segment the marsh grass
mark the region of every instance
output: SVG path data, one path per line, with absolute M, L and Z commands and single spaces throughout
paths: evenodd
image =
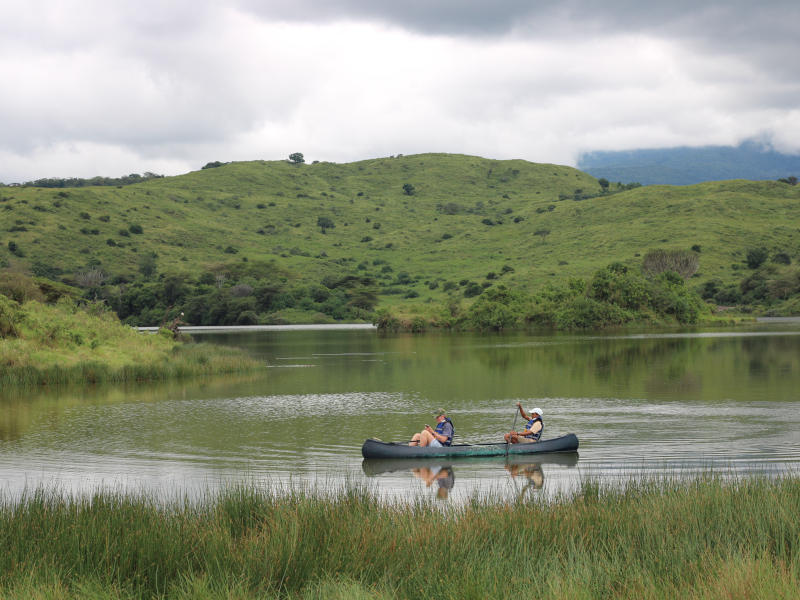
M 256 370 L 260 364 L 240 350 L 207 344 L 182 343 L 174 340 L 170 332 L 155 335 L 143 334 L 130 327 L 122 325 L 114 314 L 95 306 L 80 307 L 65 298 L 53 306 L 31 300 L 21 305 L 6 299 L 6 315 L 13 324 L 15 334 L 0 337 L 0 385 L 35 386 L 86 383 L 147 381 Z
M 672 480 L 632 482 L 618 490 L 587 482 L 574 494 L 551 501 L 537 500 L 511 504 L 485 495 L 445 510 L 428 500 L 386 504 L 367 488 L 351 485 L 332 491 L 260 488 L 252 484 L 229 488 L 197 501 L 176 501 L 165 505 L 148 496 L 102 492 L 90 497 L 69 497 L 52 490 L 38 490 L 0 504 L 0 595 L 14 597 L 324 598 L 509 598 L 532 593 L 544 598 L 704 598 L 794 597 L 800 583 L 800 482 L 797 478 L 724 480 L 708 477 L 685 482 Z

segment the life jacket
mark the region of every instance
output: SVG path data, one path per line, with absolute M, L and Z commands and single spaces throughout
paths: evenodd
M 543 419 L 537 415 L 528 421 L 526 425 L 525 429 L 530 430 L 535 423 L 537 421 L 541 422 L 542 426 L 539 431 L 529 436 L 525 436 L 536 441 L 538 441 L 543 433 L 544 427 Z
M 438 424 L 435 428 L 435 432 L 440 435 L 445 435 L 443 431 L 445 423 L 450 423 L 452 429 L 452 433 L 448 438 L 443 444 L 443 446 L 450 446 L 452 442 L 452 438 L 454 435 L 454 428 L 452 422 L 449 418 L 445 416 L 445 420 Z

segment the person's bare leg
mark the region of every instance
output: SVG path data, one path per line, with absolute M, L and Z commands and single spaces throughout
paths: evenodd
M 409 442 L 409 446 L 415 446 L 419 445 L 421 435 L 422 434 L 418 433 L 413 436 L 411 441 Z
M 429 445 L 434 438 L 432 434 L 426 430 L 421 433 L 420 441 L 419 445 L 423 447 Z

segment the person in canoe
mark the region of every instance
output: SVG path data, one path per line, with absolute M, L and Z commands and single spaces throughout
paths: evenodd
M 435 415 L 437 424 L 434 430 L 428 425 L 419 433 L 415 433 L 408 445 L 413 446 L 428 446 L 439 447 L 451 445 L 454 433 L 454 428 L 451 420 L 447 417 L 445 409 L 439 409 Z
M 505 443 L 529 443 L 538 442 L 543 432 L 543 427 L 542 410 L 539 408 L 533 408 L 529 416 L 518 401 L 517 406 L 522 417 L 527 420 L 524 431 L 520 432 L 512 431 L 504 435 Z

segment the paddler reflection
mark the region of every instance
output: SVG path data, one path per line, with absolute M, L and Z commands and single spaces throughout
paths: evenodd
M 436 496 L 440 499 L 446 499 L 454 485 L 455 480 L 453 469 L 449 466 L 435 466 L 429 467 L 425 466 L 412 469 L 412 473 L 418 478 L 426 482 L 426 487 L 431 487 L 435 482 L 437 486 Z
M 541 464 L 537 463 L 521 464 L 514 464 L 508 463 L 504 466 L 513 479 L 521 478 L 526 480 L 520 493 L 521 498 L 527 490 L 538 490 L 542 488 L 544 483 L 544 475 Z

